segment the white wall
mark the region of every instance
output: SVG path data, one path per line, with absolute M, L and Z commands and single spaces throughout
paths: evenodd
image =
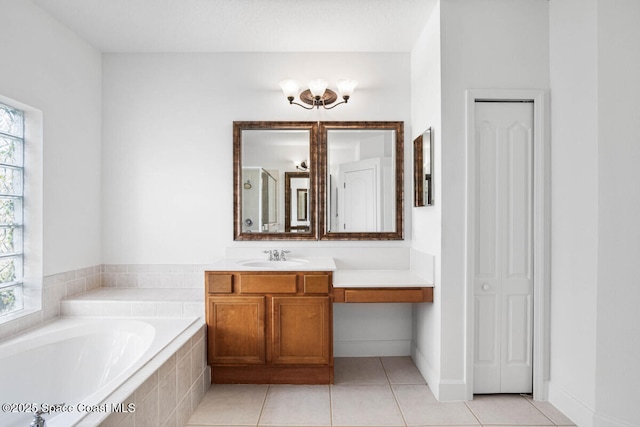
M 640 74 L 640 3 L 636 0 L 623 0 L 615 2 L 599 0 L 598 5 L 598 46 L 599 50 L 598 87 L 599 118 L 598 123 L 598 179 L 598 291 L 596 371 L 596 426 L 621 425 L 640 425 L 640 408 L 637 397 L 640 378 L 640 314 L 636 304 L 640 299 L 640 193 L 638 189 L 638 166 L 640 162 L 640 86 L 637 81 Z
M 441 273 L 437 289 L 440 299 L 440 356 L 438 398 L 442 400 L 465 400 L 468 386 L 465 381 L 465 361 L 466 323 L 465 247 L 465 206 L 466 198 L 465 181 L 466 144 L 465 137 L 465 90 L 470 89 L 545 89 L 549 87 L 548 48 L 548 2 L 536 0 L 521 1 L 503 0 L 450 0 L 440 3 L 441 103 L 441 130 L 435 134 L 439 135 L 441 182 L 436 194 L 436 204 L 441 204 L 441 255 L 436 257 L 435 271 Z M 434 221 L 421 214 L 416 214 L 415 229 L 428 228 Z M 437 334 L 418 336 L 417 348 L 427 348 L 438 343 L 420 341 L 424 339 L 437 341 Z M 425 246 L 425 251 L 434 250 Z
M 101 218 L 100 193 L 101 74 L 101 56 L 98 52 L 29 1 L 17 0 L 0 0 L 0 94 L 40 110 L 43 116 L 44 185 L 43 206 L 44 213 L 43 234 L 43 273 L 48 275 L 101 264 L 100 222 Z
M 405 158 L 409 158 L 410 124 L 410 54 L 314 53 L 212 53 L 208 54 L 104 54 L 103 59 L 103 145 L 102 153 L 103 264 L 205 264 L 224 256 L 227 248 L 286 247 L 296 256 L 302 256 L 309 249 L 325 250 L 324 255 L 333 255 L 340 266 L 347 252 L 359 253 L 362 260 L 349 268 L 407 268 L 410 233 L 410 173 L 406 172 L 405 241 L 377 242 L 233 242 L 232 139 L 232 122 L 254 120 L 300 121 L 321 120 L 397 120 L 405 122 Z M 337 307 L 335 315 L 336 354 L 364 354 L 382 349 L 408 354 L 411 334 L 411 306 L 390 304 L 363 310 L 355 306 Z M 360 82 L 349 103 L 330 110 L 309 111 L 288 104 L 278 85 L 279 80 L 292 77 L 305 81 L 320 75 L 333 82 L 342 77 L 356 78 Z M 406 256 L 405 262 L 395 262 L 399 247 Z M 367 259 L 365 248 L 376 248 L 371 259 Z M 363 311 L 362 323 L 354 322 Z
M 553 154 L 553 223 L 552 324 L 550 401 L 581 426 L 624 426 L 640 424 L 640 411 L 636 398 L 640 368 L 637 361 L 640 357 L 640 317 L 635 303 L 639 299 L 640 255 L 640 194 L 637 190 L 637 166 L 640 161 L 640 108 L 637 101 L 640 95 L 637 77 L 640 73 L 640 3 L 630 0 L 616 2 L 563 0 L 550 3 Z
M 597 259 L 599 190 L 598 186 L 597 23 L 596 0 L 550 1 L 550 49 L 552 156 L 552 233 L 551 312 L 551 373 L 550 400 L 580 425 L 586 425 L 586 420 L 579 419 L 575 410 L 571 410 L 557 398 L 558 394 L 570 402 L 575 401 L 593 411 L 595 402 L 596 343 L 595 339 L 598 268 Z
M 441 309 L 439 260 L 441 259 L 441 218 L 442 204 L 440 199 L 442 179 L 441 130 L 441 91 L 440 6 L 437 5 L 428 20 L 411 53 L 412 113 L 412 124 L 413 134 L 406 139 L 412 141 L 428 128 L 432 128 L 434 159 L 433 165 L 434 205 L 429 207 L 412 208 L 412 256 L 411 263 L 413 269 L 417 270 L 423 267 L 424 261 L 420 254 L 427 253 L 439 261 L 432 277 L 435 284 L 433 304 L 415 304 L 413 316 L 413 344 L 412 357 L 437 397 L 439 393 L 441 339 L 440 318 Z M 406 200 L 413 207 L 413 191 Z M 413 176 L 413 167 L 409 172 Z
M 233 242 L 232 223 L 232 121 L 238 120 L 405 120 L 405 133 L 411 136 L 410 105 L 409 54 L 280 54 L 238 53 L 233 54 L 107 54 L 103 56 L 104 98 L 102 167 L 103 171 L 103 262 L 108 264 L 129 263 L 206 263 L 224 255 L 224 247 L 251 244 L 246 242 Z M 319 74 L 333 82 L 344 75 L 359 79 L 360 83 L 350 102 L 333 110 L 308 111 L 287 103 L 278 86 L 280 78 L 295 77 L 305 81 Z M 387 242 L 380 246 L 407 246 L 407 242 Z M 359 246 L 371 246 L 371 242 L 363 242 Z M 410 224 L 409 208 L 406 223 Z M 306 245 L 321 246 L 313 242 Z

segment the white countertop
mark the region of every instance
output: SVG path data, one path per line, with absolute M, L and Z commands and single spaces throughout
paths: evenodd
M 207 270 L 214 271 L 335 271 L 336 267 L 333 257 L 322 257 L 288 258 L 287 261 L 269 261 L 265 258 L 223 258 L 212 264 L 207 266 Z
M 434 283 L 431 283 L 409 270 L 336 270 L 333 275 L 333 288 L 378 288 L 427 287 L 432 287 Z
M 347 270 L 337 269 L 333 257 L 319 257 L 289 258 L 285 261 L 268 261 L 265 256 L 257 258 L 223 258 L 207 266 L 206 270 L 215 271 L 333 271 L 333 288 L 410 288 L 433 287 L 433 283 L 427 280 L 410 270 Z

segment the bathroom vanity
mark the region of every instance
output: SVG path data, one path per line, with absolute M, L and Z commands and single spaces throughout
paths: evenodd
M 255 266 L 227 260 L 219 270 L 205 272 L 206 301 L 206 319 L 208 330 L 208 363 L 211 367 L 211 383 L 329 384 L 333 382 L 332 285 L 332 270 L 336 269 L 332 259 L 322 259 L 295 265 L 296 270 L 292 270 L 291 262 L 273 262 Z
M 211 368 L 211 383 L 298 384 L 333 384 L 333 303 L 413 303 L 433 301 L 433 285 L 408 270 L 337 270 L 333 258 L 307 258 L 284 261 L 272 261 L 237 259 L 223 259 L 205 272 L 205 287 L 208 363 Z

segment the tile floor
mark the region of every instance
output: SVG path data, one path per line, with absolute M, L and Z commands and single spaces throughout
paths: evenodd
M 564 426 L 574 424 L 548 402 L 537 402 L 519 395 L 479 395 L 471 402 L 438 403 L 425 381 L 409 357 L 384 357 L 380 358 L 335 358 L 335 384 L 330 386 L 288 385 L 212 385 L 188 422 L 189 427 L 216 426 L 296 426 L 300 427 L 327 426 Z

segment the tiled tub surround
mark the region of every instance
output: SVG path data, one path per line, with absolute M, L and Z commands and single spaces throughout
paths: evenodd
M 196 318 L 156 318 L 62 317 L 18 336 L 0 345 L 0 358 L 3 370 L 2 377 L 11 387 L 1 389 L 2 402 L 24 402 L 45 403 L 64 402 L 75 410 L 55 412 L 45 415 L 48 426 L 96 425 L 109 414 L 104 411 L 87 418 L 91 412 L 80 408 L 118 403 L 147 381 L 154 369 L 161 366 L 177 353 L 177 359 L 185 368 L 173 388 L 178 390 L 177 397 L 181 402 L 187 392 L 198 397 L 204 386 L 202 375 L 205 371 L 204 332 L 202 321 Z M 29 424 L 32 417 L 29 413 L 0 413 L 0 425 L 23 426 Z M 176 407 L 179 402 L 170 402 L 165 400 L 165 408 Z M 143 416 L 153 416 L 143 411 Z
M 118 264 L 116 265 L 106 264 L 102 266 L 102 282 L 101 286 L 107 288 L 150 288 L 154 289 L 163 288 L 182 289 L 186 288 L 202 290 L 203 283 L 204 271 L 209 267 L 208 265 L 186 264 Z
M 25 289 L 25 292 L 42 292 L 42 309 L 19 318 L 0 324 L 0 340 L 24 331 L 61 315 L 61 301 L 102 288 L 189 289 L 202 291 L 204 265 L 130 265 L 123 264 L 119 265 L 99 265 L 56 274 L 44 277 L 42 281 L 42 289 Z M 155 315 L 148 304 L 146 312 L 126 314 L 127 308 L 123 309 L 123 303 L 129 296 L 115 294 L 109 308 L 115 314 L 125 316 L 130 315 L 153 316 L 203 316 L 203 306 L 198 313 L 188 302 L 196 302 L 188 296 L 181 296 L 179 300 L 169 300 L 179 293 L 173 294 L 168 293 L 145 302 L 157 302 Z M 107 303 L 111 298 L 105 293 L 97 293 L 96 297 Z M 178 307 L 176 303 L 181 303 L 182 314 L 178 314 Z M 132 301 L 143 302 L 143 295 Z M 94 311 L 91 315 L 97 315 Z
M 13 321 L 0 325 L 0 340 L 19 333 L 60 316 L 159 317 L 200 317 L 194 330 L 187 330 L 142 369 L 129 379 L 126 386 L 119 389 L 112 397 L 120 402 L 136 403 L 135 413 L 122 413 L 112 414 L 104 421 L 105 414 L 93 414 L 82 421 L 81 426 L 105 425 L 110 426 L 138 426 L 142 425 L 165 426 L 180 426 L 184 425 L 210 385 L 210 372 L 206 362 L 206 330 L 203 320 L 204 308 L 202 287 L 204 266 L 190 265 L 103 265 L 52 275 L 44 278 L 42 290 L 42 310 Z
M 66 316 L 74 316 L 145 317 L 197 317 L 204 318 L 204 295 L 201 284 L 200 289 L 180 289 L 100 288 L 88 291 L 61 301 L 60 306 L 60 314 Z
M 59 308 L 62 315 L 74 316 L 143 317 L 147 316 L 170 317 L 198 317 L 199 330 L 180 348 L 173 346 L 166 348 L 166 362 L 156 362 L 140 372 L 140 379 L 131 378 L 138 386 L 120 394 L 118 401 L 126 404 L 135 403 L 136 413 L 112 413 L 100 426 L 181 426 L 185 424 L 210 386 L 210 371 L 206 363 L 206 328 L 204 324 L 204 294 L 202 288 L 204 267 L 189 265 L 102 265 L 102 287 L 62 300 Z M 92 419 L 87 425 L 98 425 Z
M 204 317 L 204 297 L 203 288 L 205 265 L 149 265 L 145 264 L 123 265 L 102 265 L 101 287 L 62 301 L 60 305 L 60 314 L 65 315 L 126 317 L 131 316 L 188 317 Z
M 102 266 L 98 266 L 100 265 L 47 276 L 43 278 L 41 291 L 42 299 L 42 309 L 14 320 L 9 321 L 0 325 L 0 340 L 16 334 L 36 326 L 42 323 L 50 320 L 60 315 L 60 301 L 71 296 L 83 293 L 89 290 L 98 289 L 101 285 Z M 36 290 L 25 290 L 25 292 L 32 292 Z
M 198 320 L 195 331 L 191 328 L 169 345 L 153 360 L 129 380 L 129 386 L 114 393 L 111 402 L 123 403 L 125 407 L 131 403 L 135 404 L 135 412 L 112 413 L 104 419 L 98 415 L 86 420 L 86 426 L 121 427 L 159 426 L 166 427 L 180 427 L 186 424 L 188 420 L 210 386 L 210 372 L 206 362 L 206 326 Z

